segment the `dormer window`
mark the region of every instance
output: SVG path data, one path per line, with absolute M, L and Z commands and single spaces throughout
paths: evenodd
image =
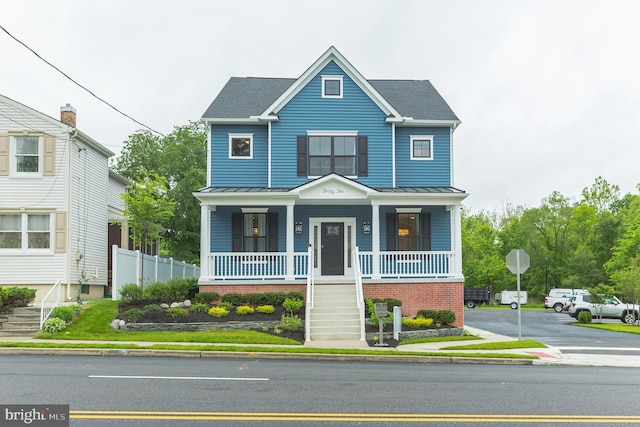
M 253 134 L 229 134 L 229 159 L 252 159 L 253 152 L 252 150 L 253 146 L 252 142 L 253 138 Z
M 322 98 L 343 98 L 343 76 L 322 76 Z

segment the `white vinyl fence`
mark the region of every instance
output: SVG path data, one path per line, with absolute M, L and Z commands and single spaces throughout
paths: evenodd
M 173 260 L 173 258 L 167 258 L 142 254 L 139 250 L 133 251 L 120 248 L 116 245 L 112 245 L 112 300 L 120 300 L 120 290 L 123 285 L 134 283 L 141 285 L 141 275 L 144 275 L 144 280 L 145 284 L 158 282 L 165 282 L 171 279 L 177 278 L 200 277 L 200 267 L 195 265 Z M 144 262 L 144 270 L 142 267 Z

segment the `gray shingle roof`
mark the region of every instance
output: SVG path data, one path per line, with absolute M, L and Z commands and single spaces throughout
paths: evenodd
M 246 118 L 259 115 L 291 86 L 297 80 L 288 78 L 258 78 L 250 77 L 244 78 L 232 77 L 204 113 L 202 118 Z M 442 97 L 428 80 L 370 80 L 369 83 L 401 114 L 405 117 L 412 117 L 418 120 L 458 120 L 456 115 Z

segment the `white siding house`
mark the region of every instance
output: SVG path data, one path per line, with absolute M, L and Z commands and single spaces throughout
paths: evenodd
M 37 289 L 36 301 L 42 299 L 56 281 L 61 280 L 65 287 L 65 297 L 69 300 L 102 298 L 107 281 L 107 255 L 108 245 L 107 232 L 109 217 L 109 173 L 108 158 L 115 154 L 75 127 L 76 116 L 75 109 L 68 105 L 61 107 L 61 120 L 55 119 L 0 94 L 0 286 L 23 286 Z

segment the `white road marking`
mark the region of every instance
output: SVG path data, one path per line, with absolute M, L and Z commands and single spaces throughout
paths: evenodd
M 89 375 L 89 378 L 116 379 L 163 379 L 186 380 L 203 380 L 226 381 L 268 381 L 270 378 L 237 378 L 215 377 L 193 377 L 171 376 L 144 376 L 134 375 L 130 376 L 122 375 Z
M 625 351 L 639 351 L 640 353 L 640 348 L 610 347 L 589 347 L 571 346 L 567 347 L 567 346 L 560 347 L 554 346 L 554 348 L 556 348 L 562 351 L 563 350 L 592 350 Z

